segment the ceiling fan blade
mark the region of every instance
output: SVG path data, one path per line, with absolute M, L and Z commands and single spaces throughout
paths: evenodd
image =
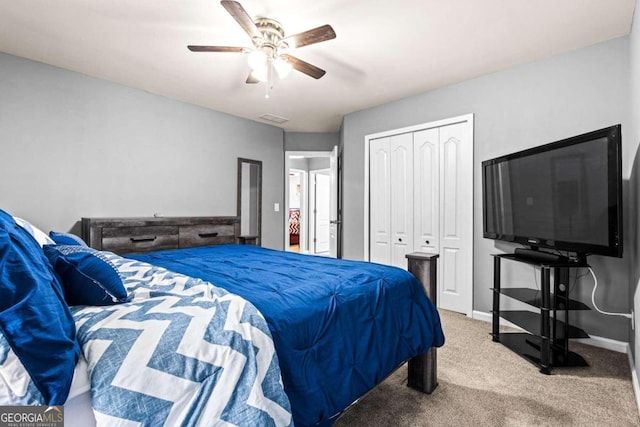
M 187 45 L 188 49 L 193 52 L 233 52 L 242 53 L 246 51 L 246 48 L 240 47 L 216 46 L 205 46 Z
M 239 2 L 233 1 L 222 0 L 221 4 L 227 11 L 239 24 L 244 30 L 252 39 L 257 38 L 263 38 L 262 33 L 258 29 L 253 20 L 244 9 Z
M 329 40 L 336 38 L 336 35 L 333 29 L 330 25 L 325 25 L 294 35 L 288 37 L 283 40 L 292 48 L 295 48 L 304 46 Z
M 247 78 L 246 80 L 246 84 L 255 84 L 259 83 L 259 80 L 254 77 L 253 74 L 254 73 L 250 73 Z
M 291 64 L 293 68 L 316 79 L 319 79 L 325 75 L 326 71 L 319 68 L 311 64 L 293 56 L 286 54 L 284 54 L 280 57 L 285 60 Z

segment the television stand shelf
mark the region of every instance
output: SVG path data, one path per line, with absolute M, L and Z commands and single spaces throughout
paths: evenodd
M 575 310 L 590 310 L 586 304 L 569 298 L 569 273 L 571 268 L 585 268 L 589 265 L 582 259 L 578 261 L 561 261 L 557 262 L 521 257 L 516 254 L 494 254 L 494 274 L 492 322 L 492 338 L 494 342 L 499 342 L 539 367 L 541 373 L 550 374 L 553 366 L 589 366 L 579 354 L 569 351 L 569 340 L 573 338 L 589 338 L 588 334 L 581 329 L 570 324 L 569 313 Z M 502 259 L 529 264 L 540 268 L 541 282 L 540 290 L 529 288 L 501 287 L 501 263 Z M 500 310 L 501 295 L 517 300 L 536 308 L 539 312 L 523 310 Z M 508 332 L 500 332 L 500 318 L 507 320 L 526 331 L 522 333 Z M 553 290 L 551 286 L 551 274 L 553 270 Z

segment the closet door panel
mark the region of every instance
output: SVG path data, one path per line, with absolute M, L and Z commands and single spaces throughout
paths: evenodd
M 391 239 L 390 202 L 391 204 L 390 193 L 391 186 L 390 179 L 390 143 L 389 138 L 383 138 L 370 141 L 370 160 L 369 164 L 370 172 L 370 251 L 369 256 L 371 262 L 386 264 L 390 264 L 391 260 L 391 249 L 390 245 Z
M 391 163 L 390 180 L 391 186 L 390 190 L 391 196 L 391 264 L 401 268 L 407 269 L 406 253 L 413 252 L 413 133 L 390 136 L 390 153 Z
M 439 195 L 440 191 L 439 184 L 439 127 L 414 133 L 414 250 L 429 253 L 439 253 L 440 244 L 439 237 Z
M 472 268 L 461 266 L 472 266 L 473 213 L 472 198 L 472 147 L 470 140 L 468 123 L 459 123 L 452 125 L 444 126 L 440 128 L 441 169 L 440 173 L 441 187 L 440 204 L 440 219 L 441 257 L 443 274 L 440 279 L 439 306 L 446 309 L 464 313 L 468 312 L 469 298 L 471 292 Z

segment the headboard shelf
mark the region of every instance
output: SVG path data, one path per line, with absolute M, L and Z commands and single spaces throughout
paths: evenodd
M 82 237 L 90 247 L 100 250 L 105 250 L 120 254 L 127 253 L 143 252 L 232 243 L 238 243 L 240 232 L 240 219 L 236 216 L 213 216 L 209 217 L 124 217 L 102 218 L 82 218 Z

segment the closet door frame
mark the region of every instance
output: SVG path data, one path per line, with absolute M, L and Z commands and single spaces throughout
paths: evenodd
M 386 131 L 368 135 L 364 137 L 364 174 L 364 253 L 363 259 L 370 262 L 370 234 L 370 173 L 369 169 L 370 155 L 370 141 L 376 139 L 391 137 L 398 134 L 421 131 L 433 128 L 437 128 L 458 123 L 467 122 L 470 135 L 468 136 L 471 143 L 472 157 L 473 159 L 473 138 L 474 118 L 473 113 L 440 120 Z M 466 312 L 467 316 L 472 317 L 473 311 L 473 285 L 472 283 L 467 297 Z M 473 207 L 473 183 L 471 183 L 471 195 L 469 203 Z M 472 260 L 470 268 L 473 269 L 473 247 L 471 255 Z M 471 209 L 471 225 L 473 222 L 473 209 Z M 473 240 L 473 225 L 471 235 Z M 473 277 L 472 271 L 470 276 Z

